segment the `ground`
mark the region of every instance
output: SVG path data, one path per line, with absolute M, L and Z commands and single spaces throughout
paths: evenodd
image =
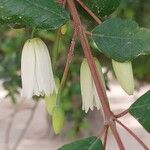
M 45 110 L 44 102 L 41 101 L 36 110 L 30 125 L 26 133 L 23 138 L 17 146 L 17 150 L 56 150 L 62 145 L 70 141 L 70 140 L 66 138 L 65 134 L 69 128 L 66 124 L 63 133 L 59 136 L 54 135 L 49 122 L 47 113 Z M 30 116 L 31 112 L 31 108 L 35 105 L 33 101 L 24 101 L 17 109 L 11 103 L 7 97 L 5 100 L 4 96 L 6 92 L 1 87 L 0 92 L 0 100 L 1 98 L 0 105 L 0 150 L 15 150 L 14 147 L 17 140 L 25 126 Z M 111 91 L 107 92 L 111 106 L 112 110 L 117 113 L 122 111 L 129 107 L 137 98 L 150 89 L 150 85 L 145 84 L 140 88 L 141 90 L 134 92 L 134 96 L 130 96 L 126 95 L 117 83 L 112 83 L 114 84 L 110 85 Z M 150 147 L 150 136 L 135 119 L 128 114 L 121 119 L 120 120 L 124 123 L 131 129 Z M 126 150 L 130 149 L 131 150 L 142 150 L 142 147 L 122 128 L 118 125 L 119 132 L 123 141 Z M 90 131 L 93 135 L 98 133 L 97 130 L 101 130 L 97 128 L 99 125 L 102 126 L 102 121 L 100 118 L 99 112 L 95 111 L 88 114 L 88 119 L 91 124 Z M 113 138 L 111 131 L 109 131 L 109 137 L 107 145 L 107 150 L 117 150 L 118 148 Z M 8 138 L 9 127 L 12 120 L 13 116 L 15 116 L 9 138 Z M 87 135 L 87 133 L 84 134 Z M 93 122 L 94 119 L 94 124 Z

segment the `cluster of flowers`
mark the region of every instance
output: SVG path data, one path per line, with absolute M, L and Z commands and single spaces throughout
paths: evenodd
M 50 115 L 52 115 L 53 121 L 53 125 L 55 133 L 59 133 L 61 131 L 63 124 L 64 118 L 64 114 L 62 108 L 56 105 L 57 94 L 59 86 L 56 86 L 56 85 L 52 69 L 51 61 L 48 49 L 45 43 L 39 38 L 35 38 L 27 40 L 23 48 L 21 62 L 21 66 L 22 88 L 22 97 L 26 97 L 24 98 L 28 99 L 32 98 L 33 95 L 41 96 L 45 96 L 46 103 L 47 109 Z M 95 105 L 96 109 L 101 109 L 101 105 L 100 101 L 91 73 L 87 60 L 88 59 L 83 59 L 80 70 L 80 80 L 82 99 L 82 110 L 83 110 L 87 113 L 89 109 L 93 110 Z M 122 87 L 129 95 L 133 94 L 134 90 L 134 81 L 133 77 L 132 66 L 130 62 L 127 62 L 123 63 L 112 60 L 112 62 L 115 74 Z M 100 63 L 99 62 L 95 57 L 94 59 L 99 77 L 99 78 L 102 82 L 105 89 L 106 89 L 103 75 Z

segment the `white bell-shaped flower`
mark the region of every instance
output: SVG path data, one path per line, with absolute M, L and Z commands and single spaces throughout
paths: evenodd
M 23 48 L 21 60 L 21 68 L 22 86 L 22 97 L 24 97 L 28 99 L 32 98 L 33 95 L 42 96 L 46 95 L 49 96 L 55 90 L 57 91 L 55 84 L 55 82 L 52 69 L 51 61 L 48 49 L 44 42 L 40 39 L 38 38 L 35 38 L 27 40 Z
M 82 103 L 82 110 L 85 110 L 86 114 L 87 113 L 89 109 L 93 110 L 94 106 L 99 110 L 101 107 L 101 105 L 99 97 L 97 93 L 97 92 L 94 81 L 91 74 L 90 69 L 88 64 L 87 59 L 83 59 L 83 61 L 81 65 L 80 72 L 80 83 L 81 87 Z M 95 62 L 99 76 L 99 79 L 103 82 L 103 86 L 105 87 L 105 83 L 101 68 L 101 66 L 97 59 L 95 57 Z

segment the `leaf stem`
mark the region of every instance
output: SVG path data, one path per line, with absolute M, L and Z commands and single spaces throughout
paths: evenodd
M 53 68 L 55 68 L 57 58 L 58 52 L 59 47 L 61 38 L 61 28 L 60 28 L 57 30 L 56 37 L 52 50 L 52 60 Z
M 90 36 L 92 36 L 92 33 L 88 31 L 85 31 L 86 34 Z
M 134 134 L 132 130 L 131 130 L 121 122 L 117 119 L 116 118 L 116 122 L 119 124 L 133 136 L 145 150 L 149 150 L 149 148 L 144 144 L 146 143 L 142 143 L 144 142 L 138 137 L 137 136 L 136 134 L 135 136 L 135 132 Z
M 120 117 L 124 116 L 129 112 L 128 109 L 114 116 L 117 118 L 121 118 Z
M 76 0 L 88 14 L 99 24 L 102 23 L 100 19 L 86 6 L 81 0 Z
M 35 35 L 36 28 L 33 28 L 31 35 L 31 39 L 34 38 L 34 33 Z

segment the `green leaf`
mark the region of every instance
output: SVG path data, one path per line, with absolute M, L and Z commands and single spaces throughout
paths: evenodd
M 137 119 L 137 120 L 150 134 L 150 91 L 149 91 L 142 96 L 134 103 L 133 103 L 129 109 L 129 113 L 136 119 Z
M 132 60 L 140 55 L 145 55 L 150 54 L 150 30 L 141 28 L 140 29 L 138 25 L 136 22 L 129 20 L 123 20 L 118 18 L 114 18 L 106 21 L 100 25 L 97 26 L 92 32 L 92 37 L 100 51 L 106 55 L 108 57 L 117 61 L 123 62 Z
M 85 4 L 89 8 L 97 15 L 101 16 L 101 17 L 110 15 L 112 12 L 116 10 L 116 9 L 120 4 L 121 0 L 82 0 Z
M 65 23 L 69 18 L 69 16 L 62 6 L 60 6 L 53 1 L 55 0 L 0 0 L 0 23 L 3 24 L 14 25 L 14 24 L 31 27 L 34 27 L 42 29 L 55 29 L 59 27 Z
M 68 144 L 65 145 L 58 149 L 61 150 L 103 150 L 103 148 L 101 140 L 98 138 L 93 136 L 88 138 L 87 138 L 76 141 L 72 143 Z

